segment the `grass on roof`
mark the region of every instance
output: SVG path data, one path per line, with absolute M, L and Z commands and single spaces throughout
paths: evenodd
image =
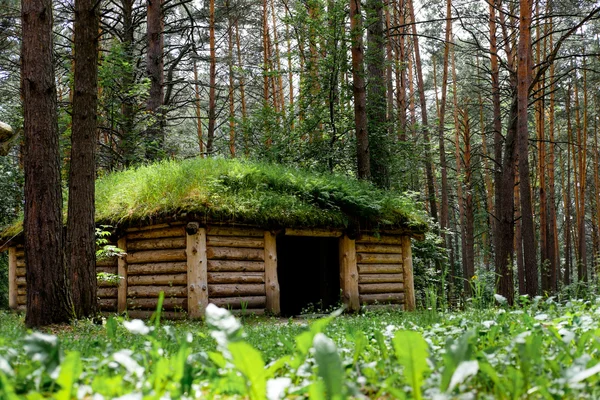
M 339 175 L 317 173 L 270 164 L 236 160 L 195 158 L 182 161 L 166 161 L 109 174 L 96 181 L 96 219 L 98 223 L 116 226 L 129 226 L 174 217 L 180 219 L 191 218 L 214 222 L 249 224 L 270 227 L 308 228 L 312 227 L 345 228 L 353 225 L 363 229 L 381 229 L 408 228 L 415 231 L 424 231 L 427 227 L 426 216 L 410 197 L 396 192 L 379 190 L 369 183 Z M 8 237 L 10 228 L 2 232 L 2 237 Z

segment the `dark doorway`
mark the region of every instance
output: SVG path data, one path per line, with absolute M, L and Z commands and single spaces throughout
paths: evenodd
M 281 315 L 286 316 L 300 315 L 303 310 L 311 309 L 315 311 L 325 310 L 337 304 L 340 296 L 339 240 L 335 238 L 281 236 L 277 238 L 278 276 L 280 287 Z

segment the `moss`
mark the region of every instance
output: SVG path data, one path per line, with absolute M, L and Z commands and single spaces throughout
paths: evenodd
M 128 226 L 163 220 L 169 218 L 258 225 L 269 227 L 315 227 L 369 229 L 375 230 L 404 228 L 421 232 L 427 229 L 426 216 L 410 197 L 396 192 L 379 190 L 369 183 L 338 175 L 317 173 L 275 165 L 238 160 L 212 159 L 189 159 L 184 161 L 166 161 L 109 174 L 97 180 L 96 189 L 96 218 L 98 223 L 116 226 Z M 13 236 L 20 228 L 20 224 L 16 223 L 4 230 L 0 237 L 5 238 Z

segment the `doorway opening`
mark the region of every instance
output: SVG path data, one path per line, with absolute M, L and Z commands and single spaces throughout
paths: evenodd
M 281 315 L 287 317 L 301 314 L 303 312 L 321 312 L 337 305 L 340 297 L 339 238 L 304 237 L 290 236 L 281 236 L 277 238 L 278 277 L 280 288 Z

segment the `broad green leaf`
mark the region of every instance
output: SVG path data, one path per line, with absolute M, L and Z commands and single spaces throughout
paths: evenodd
M 251 400 L 260 400 L 266 398 L 266 385 L 265 366 L 261 353 L 244 341 L 235 342 L 229 343 L 228 348 L 231 354 L 233 363 L 237 370 L 241 372 L 246 377 L 249 388 L 249 392 Z
M 325 390 L 325 385 L 323 381 L 318 380 L 314 382 L 309 386 L 309 392 L 308 392 L 310 400 L 326 400 Z
M 52 374 L 56 368 L 60 365 L 60 357 L 59 342 L 57 337 L 53 335 L 49 335 L 37 332 L 35 332 L 24 339 L 24 349 L 28 357 L 35 361 L 39 361 L 48 373 Z
M 413 390 L 414 396 L 417 400 L 422 399 L 421 388 L 423 381 L 423 376 L 429 369 L 427 362 L 427 358 L 429 354 L 427 343 L 419 332 L 411 331 L 397 331 L 393 339 L 393 344 L 398 361 L 404 368 L 404 374 L 409 382 Z
M 479 367 L 478 361 L 474 360 L 469 361 L 465 361 L 461 362 L 455 370 L 449 385 L 448 392 L 450 392 L 459 384 L 464 382 L 468 378 L 477 374 Z
M 343 391 L 344 372 L 341 360 L 338 353 L 337 348 L 334 342 L 322 333 L 315 334 L 313 343 L 315 351 L 314 355 L 318 368 L 318 375 L 323 379 L 325 386 L 328 399 L 341 399 L 345 398 Z
M 444 369 L 442 375 L 441 386 L 441 390 L 446 391 L 450 385 L 450 382 L 459 364 L 472 358 L 473 352 L 473 347 L 470 343 L 470 339 L 474 336 L 474 331 L 468 331 L 462 335 L 456 340 L 448 339 L 446 342 L 446 352 L 443 357 L 444 363 Z
M 70 400 L 76 392 L 74 386 L 83 371 L 81 360 L 79 352 L 74 351 L 68 354 L 61 363 L 59 375 L 56 381 L 60 386 L 61 388 L 59 392 L 55 394 L 55 400 Z

